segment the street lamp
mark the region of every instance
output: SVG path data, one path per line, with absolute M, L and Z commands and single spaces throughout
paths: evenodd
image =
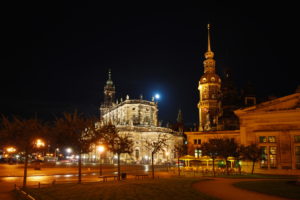
M 6 150 L 8 153 L 14 153 L 16 150 L 16 148 L 12 147 L 7 147 Z
M 99 151 L 99 155 L 100 169 L 100 176 L 102 176 L 102 164 L 101 155 L 103 151 L 104 153 L 105 147 L 103 145 L 99 145 L 98 147 L 97 145 L 97 150 Z
M 35 144 L 36 144 L 37 149 L 38 148 L 46 146 L 45 145 L 44 141 L 40 140 L 42 139 L 37 139 Z
M 71 148 L 67 148 L 66 151 L 68 154 L 72 153 L 72 149 Z

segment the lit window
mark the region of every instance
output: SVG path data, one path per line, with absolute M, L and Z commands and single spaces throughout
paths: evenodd
M 260 146 L 261 154 L 261 168 L 267 168 L 268 166 L 268 161 L 267 148 L 266 146 L 262 146 L 261 148 Z
M 273 147 L 275 146 L 269 148 L 270 160 L 270 167 L 272 168 L 276 168 L 277 166 L 277 154 L 276 156 L 277 152 L 277 147 Z
M 267 141 L 267 140 L 266 136 L 260 136 L 259 138 L 259 142 L 262 143 L 266 143 Z
M 269 136 L 268 138 L 268 142 L 271 143 L 275 143 L 276 141 L 276 137 L 274 136 Z
M 294 142 L 300 142 L 300 135 L 295 135 L 294 138 Z
M 273 146 L 271 146 L 270 149 L 270 154 L 273 154 L 271 155 L 277 154 L 277 147 Z
M 199 149 L 195 149 L 195 157 L 198 158 L 201 156 L 202 156 L 202 151 Z
M 205 82 L 208 80 L 205 78 L 203 78 L 202 81 Z
M 212 82 L 215 82 L 215 78 L 213 76 L 211 79 Z
M 201 144 L 201 139 L 194 139 L 194 144 Z

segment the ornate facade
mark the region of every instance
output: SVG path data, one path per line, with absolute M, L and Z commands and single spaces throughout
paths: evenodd
M 201 158 L 201 145 L 211 139 L 220 138 L 228 138 L 233 139 L 239 144 L 244 145 L 257 144 L 261 150 L 261 159 L 257 165 L 259 172 L 268 173 L 289 173 L 300 174 L 300 94 L 298 90 L 293 94 L 262 103 L 256 105 L 256 99 L 252 85 L 247 86 L 240 97 L 230 78 L 230 74 L 227 73 L 221 88 L 221 80 L 215 72 L 215 63 L 214 56 L 210 46 L 210 28 L 208 25 L 208 49 L 205 54 L 204 69 L 204 74 L 201 78 L 199 83 L 200 99 L 198 106 L 199 112 L 199 131 L 190 132 L 186 132 L 188 144 L 188 154 Z M 248 163 L 243 161 L 243 169 L 247 169 Z M 270 169 L 276 169 L 275 172 Z
M 221 95 L 221 79 L 216 73 L 215 67 L 216 63 L 214 59 L 214 54 L 211 50 L 210 37 L 210 26 L 208 23 L 208 49 L 205 55 L 205 61 L 203 62 L 204 66 L 204 73 L 200 79 L 198 89 L 200 93 L 200 100 L 198 104 L 199 114 L 199 131 L 206 131 L 217 130 L 218 120 L 221 114 L 221 103 L 220 99 Z
M 125 100 L 114 101 L 115 92 L 115 88 L 111 79 L 111 72 L 109 72 L 109 77 L 104 88 L 104 101 L 100 107 L 100 113 L 101 123 L 104 124 L 110 123 L 116 126 L 119 134 L 125 134 L 130 136 L 134 140 L 133 155 L 123 155 L 121 159 L 124 161 L 139 163 L 149 163 L 151 154 L 149 150 L 146 147 L 146 141 L 154 141 L 158 139 L 159 135 L 165 135 L 169 138 L 167 142 L 168 144 L 163 150 L 155 155 L 155 163 L 173 162 L 174 156 L 174 145 L 183 142 L 183 137 L 169 128 L 159 127 L 158 124 L 158 104 L 152 98 L 152 101 L 145 100 L 141 97 L 138 99 L 130 99 L 128 95 L 127 95 Z
M 190 155 L 201 156 L 200 148 L 203 143 L 215 138 L 233 138 L 238 143 L 246 146 L 255 143 L 261 148 L 261 161 L 255 165 L 257 166 L 256 172 L 269 173 L 287 173 L 300 174 L 300 93 L 297 93 L 279 98 L 246 108 L 233 111 L 238 117 L 240 121 L 240 129 L 238 130 L 217 131 L 201 132 L 185 132 L 188 139 L 188 151 Z M 243 169 L 246 170 L 251 168 L 251 163 L 243 162 Z M 286 171 L 294 169 L 297 171 Z M 277 169 L 274 171 L 269 169 Z

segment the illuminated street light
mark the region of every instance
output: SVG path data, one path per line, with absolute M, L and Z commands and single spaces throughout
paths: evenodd
M 9 154 L 10 153 L 16 152 L 16 148 L 12 147 L 7 147 L 6 150 Z
M 97 146 L 97 152 L 98 150 L 101 154 L 105 149 L 106 148 L 102 145 L 98 145 L 100 146 Z
M 70 148 L 68 148 L 67 147 L 66 152 L 70 154 L 71 152 L 72 154 L 72 149 Z
M 40 140 L 42 139 L 37 139 L 35 144 L 36 144 L 37 149 L 38 148 L 46 146 L 45 145 L 44 141 Z
M 99 156 L 100 166 L 100 170 L 99 173 L 101 177 L 102 175 L 102 164 L 101 155 L 103 151 L 104 153 L 105 147 L 103 145 L 99 145 L 98 147 L 97 145 L 97 149 L 99 152 Z

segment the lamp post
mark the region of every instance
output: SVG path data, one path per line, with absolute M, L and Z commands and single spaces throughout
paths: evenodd
M 43 140 L 39 139 L 38 138 L 35 142 L 35 145 L 37 149 L 39 149 L 45 147 L 45 142 Z M 41 170 L 40 161 L 42 160 L 40 159 L 42 154 L 43 157 L 43 151 L 40 156 L 39 152 L 38 151 L 38 158 L 37 158 L 38 160 L 36 161 L 35 168 L 33 169 L 37 170 Z
M 13 156 L 13 152 L 14 154 L 16 152 L 16 148 L 12 147 L 7 147 L 6 150 L 9 164 L 12 164 L 13 160 L 12 161 Z
M 104 153 L 105 147 L 103 145 L 99 145 L 98 147 L 97 145 L 97 149 L 99 152 L 99 158 L 100 166 L 100 170 L 99 173 L 101 177 L 102 175 L 102 164 L 101 155 L 103 151 Z

